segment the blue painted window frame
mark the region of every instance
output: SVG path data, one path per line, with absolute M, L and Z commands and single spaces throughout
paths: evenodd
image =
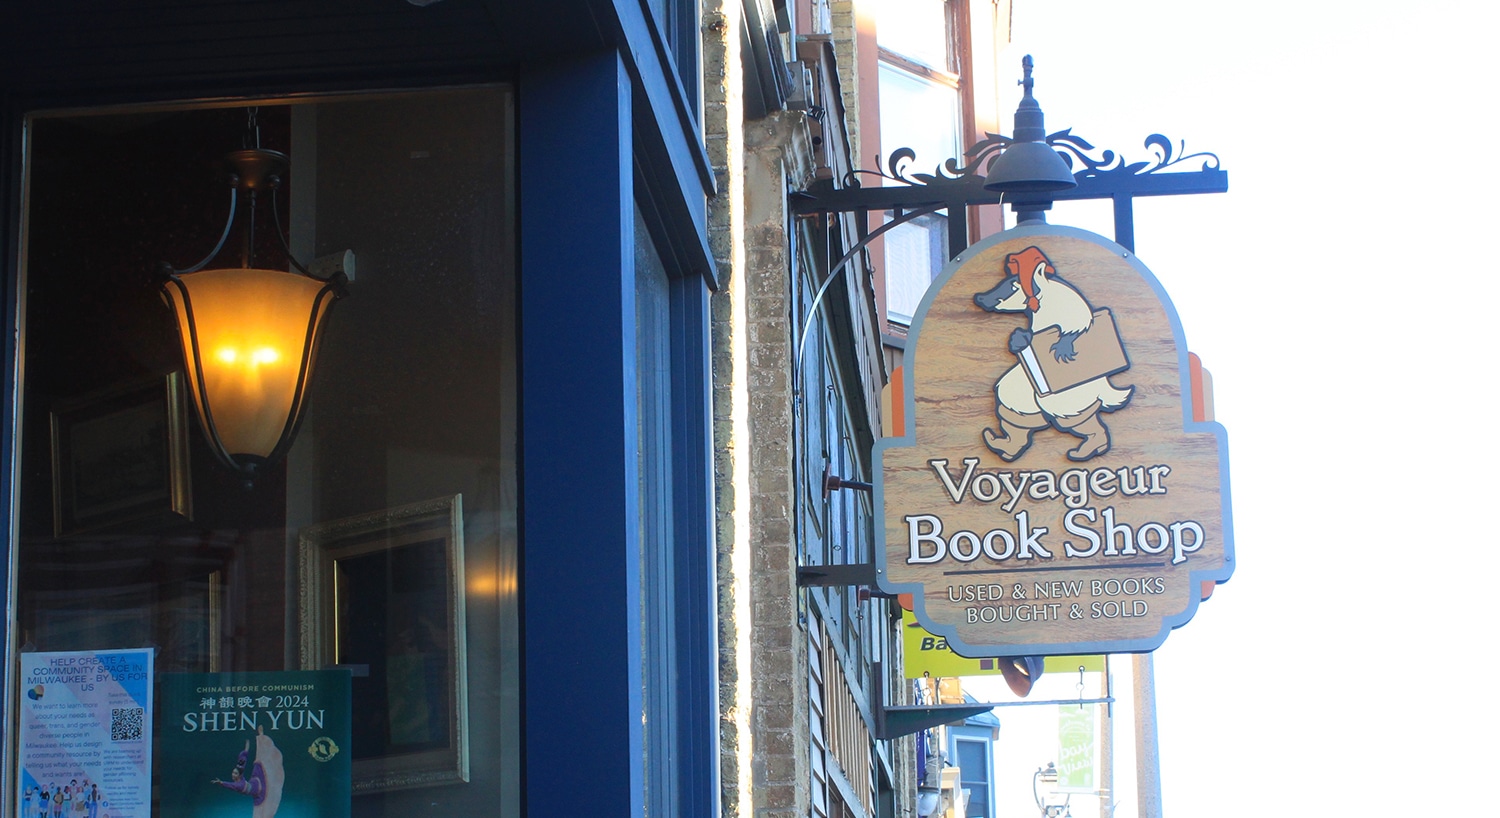
M 966 783 L 983 780 L 985 788 L 983 805 L 974 803 L 971 792 L 970 814 L 974 814 L 974 807 L 983 806 L 983 816 L 995 817 L 994 742 L 992 738 L 994 728 L 962 726 L 955 725 L 949 728 L 949 738 L 948 757 L 951 762 L 961 767 L 960 788 Z M 959 748 L 961 744 L 979 745 L 984 761 L 980 775 L 963 766 L 960 759 Z
M 636 254 L 641 241 L 670 246 L 672 228 L 634 162 L 631 82 L 617 53 L 525 70 L 520 81 L 521 299 L 523 725 L 526 814 L 589 814 L 605 806 L 616 814 L 645 815 L 648 803 L 672 805 L 680 815 L 718 815 L 717 747 L 716 596 L 713 569 L 708 280 L 698 272 L 674 267 L 670 253 L 662 253 L 668 285 L 670 383 L 671 485 L 658 487 L 642 479 L 637 327 Z M 648 621 L 647 547 L 642 541 L 642 490 L 670 496 L 674 618 Z M 670 628 L 678 670 L 672 686 L 675 735 L 653 736 L 643 720 L 652 705 L 646 668 L 648 628 Z M 672 757 L 676 775 L 657 776 L 645 760 L 652 743 Z M 577 771 L 588 770 L 589 787 L 577 787 Z M 674 787 L 671 795 L 650 791 L 652 785 Z M 636 228 L 639 205 L 647 235 Z

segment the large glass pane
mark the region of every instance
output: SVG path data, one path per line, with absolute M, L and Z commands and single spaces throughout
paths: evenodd
M 881 117 L 880 138 L 883 150 L 887 155 L 899 148 L 905 147 L 915 151 L 915 163 L 911 169 L 918 172 L 931 173 L 949 159 L 959 158 L 960 152 L 960 99 L 957 87 L 919 76 L 889 63 L 880 63 L 879 109 L 889 114 Z
M 675 570 L 677 559 L 672 500 L 673 430 L 672 335 L 670 282 L 638 207 L 635 213 L 636 318 L 637 336 L 636 352 L 640 525 L 642 580 L 644 714 L 646 734 L 646 791 L 649 815 L 678 815 L 675 746 L 678 739 L 678 655 L 675 643 L 678 607 Z
M 949 70 L 949 35 L 945 0 L 881 0 L 877 5 L 877 39 L 879 46 L 931 67 L 944 70 Z
M 354 259 L 349 295 L 329 311 L 305 418 L 288 453 L 251 480 L 213 458 L 188 397 L 174 316 L 157 292 L 158 265 L 190 266 L 215 246 L 230 206 L 224 155 L 255 140 L 247 108 L 219 106 L 35 117 L 30 121 L 18 522 L 17 642 L 26 668 L 50 651 L 79 657 L 144 648 L 155 653 L 153 776 L 133 791 L 70 733 L 48 734 L 49 754 L 20 749 L 22 788 L 83 799 L 100 788 L 100 814 L 123 815 L 131 798 L 150 801 L 152 816 L 242 815 L 271 802 L 281 815 L 515 815 L 518 802 L 518 664 L 516 617 L 516 365 L 512 102 L 507 88 L 480 89 L 260 104 L 253 114 L 261 145 L 290 157 L 278 189 L 263 188 L 253 235 L 245 231 L 246 199 L 216 267 L 238 267 L 253 253 L 257 267 L 288 269 L 274 230 L 279 219 L 300 262 Z M 33 706 L 79 692 L 65 686 L 36 692 Z M 347 708 L 347 738 L 334 739 L 339 708 Z M 328 773 L 349 758 L 349 779 Z M 98 818 L 86 807 L 67 818 Z
M 961 787 L 968 792 L 969 798 L 965 815 L 974 818 L 989 818 L 989 792 L 991 777 L 988 748 L 984 742 L 960 739 L 956 741 L 956 746 L 961 778 Z
M 901 114 L 881 117 L 881 141 L 887 156 L 899 148 L 911 148 L 916 157 L 906 168 L 906 172 L 935 173 L 947 160 L 960 158 L 960 104 L 958 90 L 952 86 L 921 77 L 888 63 L 880 65 L 880 110 Z M 947 261 L 946 216 L 932 213 L 895 228 L 884 236 L 886 276 L 885 294 L 888 317 L 900 323 L 909 323 L 928 286 Z
M 946 216 L 927 214 L 892 229 L 885 235 L 886 289 L 887 312 L 891 320 L 909 325 L 930 284 L 941 271 L 947 260 Z

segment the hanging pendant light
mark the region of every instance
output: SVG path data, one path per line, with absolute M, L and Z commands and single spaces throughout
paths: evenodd
M 307 391 L 316 360 L 319 341 L 332 303 L 346 294 L 347 277 L 341 268 L 325 279 L 313 275 L 291 255 L 275 199 L 287 166 L 286 155 L 259 147 L 259 128 L 252 108 L 246 148 L 229 154 L 231 194 L 230 212 L 217 246 L 200 263 L 182 270 L 163 264 L 161 285 L 163 296 L 176 315 L 188 382 L 201 427 L 217 458 L 250 480 L 289 450 L 306 407 Z M 270 200 L 273 230 L 292 272 L 257 265 L 255 250 L 257 208 Z M 240 267 L 211 267 L 233 231 L 240 198 L 247 199 L 243 252 Z

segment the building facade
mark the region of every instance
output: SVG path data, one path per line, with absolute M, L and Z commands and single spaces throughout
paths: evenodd
M 0 11 L 3 214 L 9 321 L 5 490 L 13 509 L 7 541 L 7 668 L 32 653 L 154 647 L 156 673 L 275 672 L 339 665 L 353 676 L 353 813 L 712 815 L 719 809 L 709 302 L 721 274 L 708 252 L 707 201 L 716 193 L 701 126 L 699 11 L 690 4 L 449 2 L 157 4 L 125 8 L 94 4 Z M 291 157 L 278 197 L 293 257 L 354 252 L 359 270 L 322 337 L 307 411 L 288 454 L 247 482 L 211 455 L 180 391 L 181 349 L 153 278 L 162 262 L 183 270 L 212 249 L 227 206 L 220 156 L 255 146 Z M 21 809 L 26 757 L 12 715 L 6 730 L 6 814 Z M 232 736 L 202 775 L 227 778 L 241 736 Z M 253 238 L 245 255 L 276 256 Z
M 93 3 L 0 9 L 0 256 L 6 268 L 7 373 L 0 490 L 9 501 L 3 814 L 25 812 L 32 791 L 18 699 L 27 656 L 151 647 L 156 674 L 276 673 L 336 667 L 351 673 L 353 814 L 912 816 L 917 792 L 914 742 L 884 729 L 883 707 L 905 702 L 895 605 L 862 582 L 821 583 L 812 569 L 869 565 L 874 547 L 870 495 L 829 481 L 869 482 L 885 377 L 881 308 L 870 257 L 841 272 L 833 264 L 861 239 L 852 217 L 796 217 L 789 200 L 817 180 L 846 185 L 861 158 L 860 51 L 869 13 L 851 2 L 744 0 L 508 3 L 468 0 L 325 4 L 163 1 L 127 9 Z M 204 433 L 214 415 L 188 393 L 195 376 L 162 295 L 162 268 L 288 266 L 286 258 L 332 261 L 353 279 L 323 325 L 305 413 L 285 451 L 247 472 L 215 456 Z M 256 228 L 243 220 L 254 200 L 226 182 L 225 155 L 252 147 L 288 157 L 258 205 L 279 208 Z M 227 775 L 246 734 L 229 735 L 205 762 L 203 778 Z

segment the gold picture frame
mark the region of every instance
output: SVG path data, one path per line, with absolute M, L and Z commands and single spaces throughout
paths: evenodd
M 461 783 L 469 780 L 462 497 L 454 495 L 306 527 L 299 534 L 300 591 L 299 596 L 301 665 L 305 669 L 344 667 L 351 670 L 353 793 L 358 794 Z
M 104 650 L 151 645 L 156 647 L 155 669 L 159 673 L 220 671 L 222 648 L 222 612 L 225 572 L 220 570 L 175 575 L 159 582 L 139 574 L 141 561 L 127 554 L 122 558 L 116 580 L 105 586 L 55 588 L 56 575 L 43 581 L 53 587 L 32 591 L 20 616 L 29 641 L 40 651 Z M 53 554 L 43 556 L 59 572 L 92 564 L 72 550 L 73 561 L 56 558 L 63 544 L 52 543 Z M 66 543 L 71 550 L 76 543 Z
M 180 371 L 58 403 L 50 415 L 53 473 L 54 535 L 58 537 L 191 520 L 192 510 L 185 389 Z

